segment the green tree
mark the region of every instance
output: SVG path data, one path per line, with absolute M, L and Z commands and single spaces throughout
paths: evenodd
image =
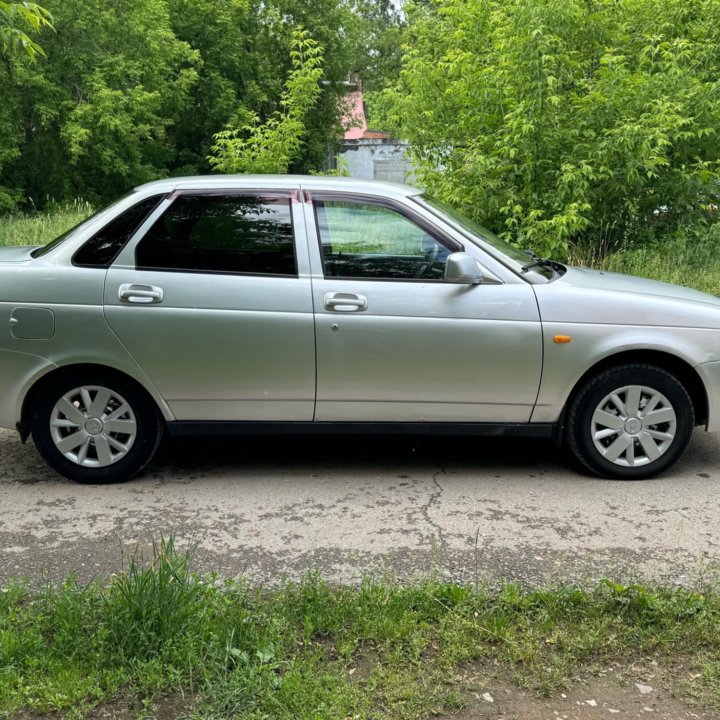
M 287 76 L 292 70 L 290 55 L 293 27 L 311 28 L 313 38 L 323 49 L 323 78 L 318 99 L 305 118 L 306 133 L 299 154 L 289 168 L 294 172 L 305 172 L 323 167 L 328 157 L 328 150 L 341 136 L 339 102 L 349 72 L 366 66 L 365 51 L 370 21 L 353 0 L 315 0 L 311 3 L 294 0 L 228 0 L 220 4 L 215 0 L 168 0 L 173 28 L 177 36 L 199 52 L 203 61 L 198 68 L 199 79 L 193 97 L 194 105 L 174 127 L 173 135 L 178 144 L 180 172 L 206 172 L 214 133 L 227 126 L 239 128 L 249 123 L 253 113 L 263 120 L 277 112 Z M 384 0 L 366 0 L 370 4 Z
M 720 121 L 720 0 L 436 0 L 410 5 L 404 64 L 399 83 L 382 97 L 386 117 L 413 146 L 421 180 L 433 193 L 460 207 L 510 239 L 546 252 L 560 254 L 580 238 L 607 247 L 708 219 L 705 208 L 717 203 L 720 153 L 717 131 Z
M 355 70 L 358 29 L 364 25 L 365 19 L 355 11 L 350 0 L 314 0 L 308 3 L 301 0 L 267 0 L 266 23 L 271 30 L 271 37 L 282 38 L 280 46 L 286 58 L 277 61 L 282 73 L 267 106 L 260 114 L 265 116 L 274 110 L 288 72 L 292 69 L 288 62 L 292 28 L 297 27 L 308 28 L 323 50 L 323 81 L 320 95 L 316 103 L 309 111 L 305 120 L 306 133 L 299 157 L 290 167 L 291 172 L 305 172 L 323 167 L 328 157 L 328 148 L 336 145 L 342 134 L 340 105 L 339 101 L 345 92 L 344 84 L 350 71 Z
M 32 66 L 7 58 L 0 73 L 0 213 L 20 203 L 39 205 L 81 197 L 99 205 L 141 182 L 168 175 L 203 173 L 212 169 L 208 161 L 216 133 L 226 127 L 261 126 L 286 112 L 281 103 L 288 75 L 294 71 L 290 53 L 293 27 L 311 27 L 313 39 L 323 48 L 323 78 L 318 95 L 303 117 L 304 135 L 292 154 L 291 171 L 305 172 L 322 168 L 341 134 L 339 101 L 349 71 L 382 64 L 382 57 L 374 50 L 376 31 L 384 22 L 362 8 L 387 5 L 387 0 L 219 0 L 41 0 L 54 17 L 55 31 L 41 39 L 48 60 Z M 12 3 L 13 7 L 31 8 L 28 4 Z
M 202 60 L 197 64 L 198 81 L 186 103 L 180 110 L 171 132 L 177 151 L 173 171 L 182 174 L 192 174 L 209 171 L 207 159 L 211 149 L 213 135 L 231 121 L 253 110 L 260 112 L 269 95 L 274 95 L 280 70 L 276 57 L 284 48 L 277 48 L 278 42 L 266 39 L 267 31 L 262 16 L 262 9 L 258 0 L 231 0 L 220 3 L 215 0 L 168 0 L 171 25 L 176 37 L 190 46 Z
M 351 0 L 353 12 L 357 19 L 350 29 L 355 35 L 349 40 L 353 51 L 352 70 L 362 78 L 365 93 L 380 90 L 391 84 L 395 83 L 400 72 L 402 60 L 402 44 L 404 25 L 402 17 L 392 0 Z
M 167 174 L 176 156 L 170 132 L 189 100 L 197 79 L 198 54 L 173 35 L 166 0 L 48 0 L 45 4 L 55 19 L 55 32 L 44 41 L 49 60 L 35 66 L 17 65 L 0 80 L 0 93 L 6 102 L 0 113 L 9 113 L 8 123 L 13 127 L 12 136 L 0 138 L 0 163 L 4 156 L 0 184 L 15 188 L 39 204 L 46 198 L 63 199 L 81 197 L 99 204 L 135 185 Z
M 305 122 L 309 112 L 317 101 L 321 93 L 319 82 L 323 74 L 323 54 L 319 45 L 303 28 L 293 31 L 291 50 L 292 69 L 287 80 L 280 101 L 280 108 L 263 122 L 258 115 L 253 113 L 248 122 L 240 128 L 229 128 L 215 135 L 216 143 L 213 147 L 213 154 L 209 159 L 212 166 L 218 171 L 228 173 L 286 173 L 291 163 L 298 158 L 306 132 Z
M 358 20 L 351 28 L 355 35 L 349 39 L 354 52 L 352 66 L 353 72 L 362 79 L 367 121 L 370 127 L 384 130 L 383 101 L 381 91 L 396 83 L 402 66 L 402 44 L 404 28 L 403 17 L 391 0 L 352 0 L 352 9 Z
M 52 28 L 52 17 L 46 9 L 32 2 L 11 3 L 0 0 L 0 54 L 15 58 L 26 56 L 33 62 L 38 56 L 45 56 L 44 49 L 29 36 L 35 34 L 45 27 Z

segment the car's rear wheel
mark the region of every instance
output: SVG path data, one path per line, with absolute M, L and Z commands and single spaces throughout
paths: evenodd
M 154 456 L 162 434 L 162 422 L 156 407 L 150 398 L 130 381 L 110 373 L 72 374 L 62 376 L 41 389 L 34 406 L 31 422 L 32 435 L 39 452 L 49 465 L 66 477 L 83 483 L 109 483 L 127 480 L 141 471 Z
M 607 369 L 590 378 L 579 390 L 569 406 L 566 435 L 569 446 L 579 461 L 592 472 L 604 477 L 622 479 L 639 479 L 651 477 L 666 470 L 681 458 L 689 443 L 694 425 L 693 404 L 685 388 L 675 376 L 658 367 L 636 364 L 629 364 Z

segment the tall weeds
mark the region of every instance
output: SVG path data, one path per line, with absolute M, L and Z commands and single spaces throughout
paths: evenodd
M 114 577 L 104 597 L 103 608 L 107 625 L 108 641 L 118 655 L 124 659 L 146 660 L 166 652 L 179 642 L 186 641 L 189 632 L 196 634 L 202 630 L 202 620 L 206 610 L 208 590 L 190 569 L 190 553 L 177 553 L 174 536 L 153 541 L 152 554 L 137 552 L 131 557 L 128 568 Z

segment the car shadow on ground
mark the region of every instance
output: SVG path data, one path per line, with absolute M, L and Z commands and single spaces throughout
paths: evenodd
M 409 466 L 442 468 L 447 465 L 475 466 L 479 469 L 491 467 L 508 471 L 531 471 L 539 467 L 559 469 L 575 469 L 568 455 L 549 440 L 478 437 L 395 435 L 282 435 L 265 436 L 166 438 L 153 464 L 155 470 L 162 471 L 169 466 L 191 470 L 199 469 L 210 470 L 234 466 L 254 467 L 260 470 L 294 466 L 305 470 L 313 466 L 343 470 L 357 468 L 382 470 L 397 466 Z
M 155 459 L 148 470 L 152 474 L 166 477 L 240 473 L 247 477 L 253 473 L 272 475 L 276 473 L 312 473 L 317 470 L 335 472 L 339 475 L 361 470 L 365 473 L 383 473 L 401 469 L 434 472 L 441 470 L 472 471 L 497 478 L 511 476 L 533 478 L 540 476 L 562 476 L 580 481 L 626 484 L 633 481 L 600 479 L 583 468 L 566 447 L 560 447 L 550 439 L 464 436 L 397 435 L 292 435 L 165 438 Z M 691 443 L 689 451 L 676 465 L 657 478 L 636 482 L 674 482 L 678 476 L 696 476 L 702 480 L 713 477 L 716 466 L 717 441 L 715 436 L 697 431 Z

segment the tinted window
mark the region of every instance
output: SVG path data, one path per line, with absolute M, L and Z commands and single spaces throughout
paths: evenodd
M 136 249 L 136 266 L 146 269 L 178 270 L 291 275 L 296 274 L 291 206 L 290 199 L 241 195 L 215 195 L 180 195 L 151 228 Z
M 325 277 L 360 277 L 386 279 L 407 279 L 440 280 L 444 277 L 445 262 L 449 254 L 462 248 L 450 248 L 427 230 L 394 209 L 366 202 L 346 200 L 315 200 L 315 207 Z
M 149 197 L 133 206 L 111 221 L 86 242 L 73 256 L 73 263 L 78 266 L 95 267 L 108 267 L 114 260 L 122 248 L 149 215 L 167 195 L 162 194 Z

